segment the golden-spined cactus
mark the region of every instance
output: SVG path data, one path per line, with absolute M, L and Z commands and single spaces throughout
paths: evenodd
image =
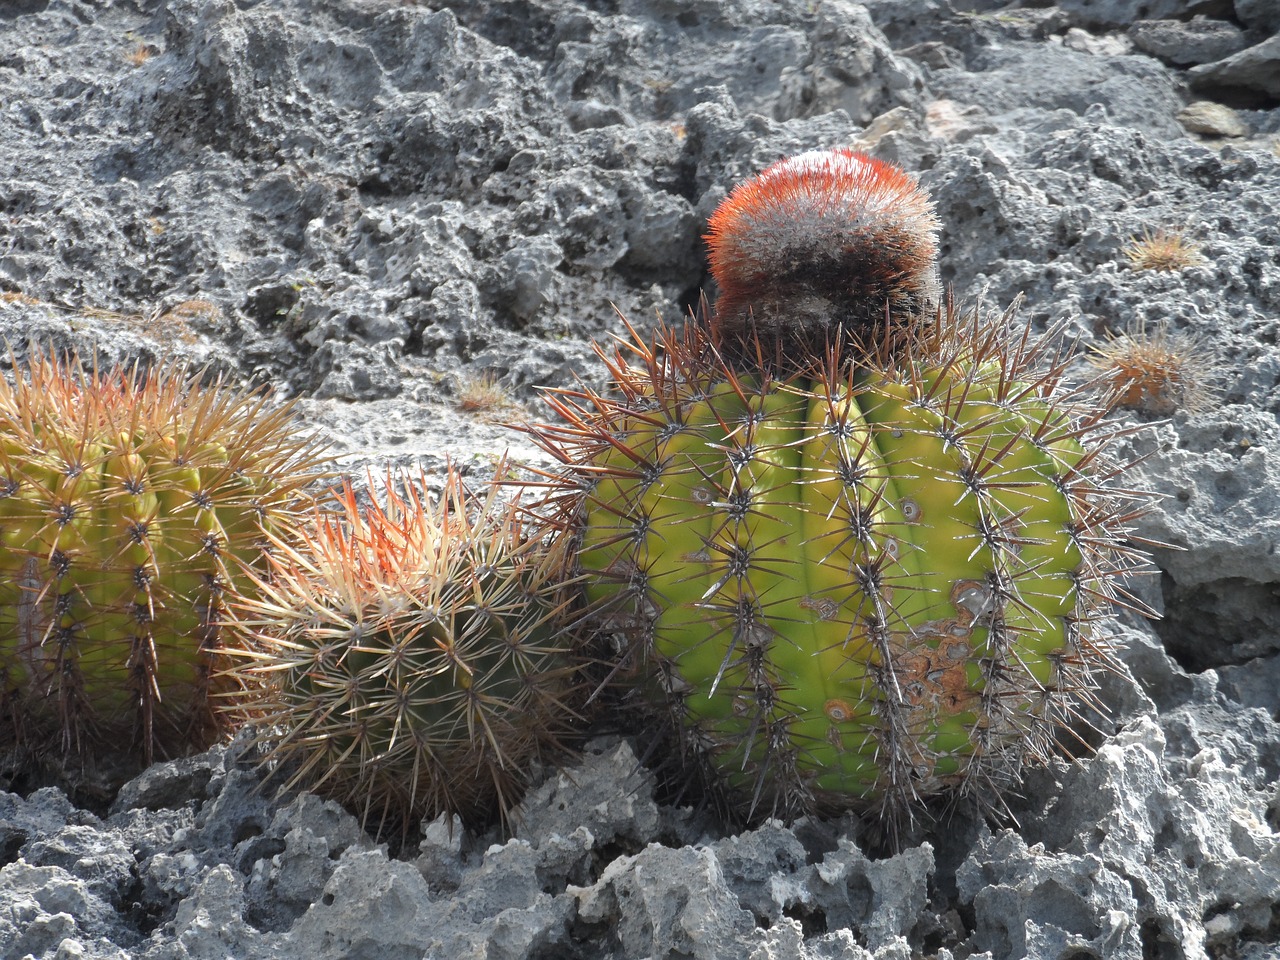
M 287 540 L 317 465 L 318 447 L 297 428 L 288 405 L 274 405 L 265 392 L 201 384 L 198 375 L 181 364 L 147 371 L 137 366 L 86 370 L 80 359 L 33 352 L 30 364 L 0 386 L 0 742 L 81 769 L 112 767 L 122 773 L 153 760 L 205 748 L 221 733 L 224 720 L 213 699 L 221 691 L 215 649 L 229 642 L 224 633 L 226 600 L 249 582 L 245 571 L 260 566 L 267 532 Z

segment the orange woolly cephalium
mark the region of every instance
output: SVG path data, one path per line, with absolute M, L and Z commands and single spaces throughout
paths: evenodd
M 756 177 L 735 188 L 710 218 L 708 235 L 709 265 L 719 289 L 712 323 L 721 337 L 758 335 L 768 340 L 781 335 L 784 348 L 819 354 L 830 331 L 838 326 L 853 337 L 869 340 L 880 337 L 887 321 L 900 326 L 931 314 L 940 304 L 940 286 L 936 266 L 938 221 L 931 201 L 908 174 L 892 165 L 847 149 L 807 152 L 772 164 Z

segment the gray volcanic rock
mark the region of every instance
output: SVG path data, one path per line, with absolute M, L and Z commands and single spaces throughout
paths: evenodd
M 1075 23 L 1090 28 L 1125 27 L 1141 19 L 1171 19 L 1188 20 L 1198 14 L 1221 14 L 1228 5 L 1216 0 L 1062 0 L 1056 5 Z
M 1248 46 L 1244 31 L 1228 21 L 1197 17 L 1189 21 L 1173 20 L 1139 20 L 1127 32 L 1139 49 L 1172 64 L 1183 66 L 1213 62 L 1235 54 Z
M 959 301 L 1001 310 L 1021 297 L 1019 316 L 1038 330 L 1059 324 L 1082 351 L 1127 332 L 1160 330 L 1177 339 L 1208 399 L 1199 410 L 1117 411 L 1117 456 L 1143 459 L 1128 481 L 1163 497 L 1134 527 L 1160 570 L 1129 588 L 1164 620 L 1122 614 L 1111 628 L 1122 667 L 1099 682 L 1103 707 L 1064 736 L 1064 761 L 1030 771 L 1004 820 L 965 800 L 909 827 L 893 856 L 853 819 L 729 828 L 708 809 L 683 807 L 680 789 L 630 741 L 602 730 L 565 769 L 539 771 L 508 835 L 437 820 L 400 847 L 311 793 L 277 794 L 248 737 L 148 769 L 109 800 L 33 782 L 4 757 L 0 796 L 0 956 L 20 958 L 501 958 L 537 960 L 1099 957 L 1263 960 L 1280 950 L 1280 505 L 1280 154 L 1280 91 L 1267 78 L 1278 13 L 1271 0 L 1064 1 L 1055 6 L 933 0 L 616 0 L 20 0 L 0 5 L 0 328 L 20 366 L 32 342 L 146 364 L 181 358 L 300 399 L 299 417 L 331 440 L 340 470 L 420 465 L 436 481 L 447 459 L 482 474 L 503 454 L 535 466 L 547 458 L 501 422 L 541 416 L 536 388 L 605 380 L 589 341 L 620 329 L 614 306 L 640 328 L 684 316 L 706 284 L 701 239 L 707 217 L 733 184 L 781 156 L 821 146 L 855 145 L 909 167 L 938 201 L 944 277 Z M 1204 98 L 1235 108 L 1246 133 L 1226 144 L 1183 128 L 1183 108 Z M 1125 252 L 1137 239 L 1177 234 L 1198 254 L 1171 271 L 1143 270 Z M 513 405 L 491 416 L 459 409 L 459 399 L 481 375 L 495 377 Z M 1082 357 L 1071 370 L 1081 380 L 1097 371 Z
M 1280 36 L 1274 36 L 1218 61 L 1194 67 L 1189 71 L 1191 83 L 1197 90 L 1208 90 L 1226 88 L 1261 93 L 1273 99 L 1280 96 Z
M 1266 0 L 1233 0 L 1234 15 L 1244 24 L 1258 31 L 1273 31 L 1280 30 L 1280 8 Z

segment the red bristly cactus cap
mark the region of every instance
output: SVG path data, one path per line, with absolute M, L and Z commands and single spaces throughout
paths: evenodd
M 759 175 L 735 188 L 712 215 L 707 236 L 710 268 L 719 288 L 712 323 L 722 333 L 755 332 L 813 343 L 839 324 L 856 336 L 884 326 L 886 318 L 900 325 L 936 308 L 941 293 L 936 264 L 938 221 L 931 201 L 914 180 L 900 168 L 845 148 L 807 152 L 772 164 Z

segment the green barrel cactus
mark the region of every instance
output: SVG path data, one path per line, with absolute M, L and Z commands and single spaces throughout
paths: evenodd
M 128 775 L 141 764 L 206 748 L 224 729 L 215 697 L 230 692 L 218 678 L 218 647 L 229 642 L 223 631 L 226 599 L 247 584 L 245 570 L 259 564 L 266 530 L 282 536 L 291 526 L 316 463 L 316 446 L 298 433 L 288 406 L 273 406 L 263 393 L 200 385 L 196 375 L 180 365 L 146 372 L 136 367 L 86 371 L 78 359 L 34 355 L 27 370 L 0 384 L 0 743 L 92 777 Z
M 362 503 L 347 481 L 331 503 L 321 504 L 299 544 L 278 543 L 257 591 L 237 606 L 237 620 L 254 641 L 238 654 L 233 673 L 261 693 L 248 706 L 267 746 L 266 760 L 283 771 L 282 788 L 305 787 L 347 805 L 374 826 L 407 828 L 417 819 L 456 814 L 471 826 L 510 815 L 534 761 L 560 753 L 574 733 L 582 700 L 578 665 L 559 625 L 568 596 L 566 541 L 515 501 L 504 500 L 495 481 L 483 496 L 470 492 L 460 474 L 450 468 L 438 499 L 425 497 L 426 479 L 387 476 L 377 497 Z
M 1003 327 L 943 315 L 875 356 L 831 346 L 821 360 L 742 372 L 724 362 L 712 337 L 696 326 L 633 340 L 607 359 L 615 385 L 609 396 L 582 389 L 549 394 L 559 419 L 535 434 L 584 490 L 576 505 L 581 575 L 595 626 L 624 639 L 636 689 L 671 712 L 687 749 L 708 765 L 720 787 L 750 816 L 855 810 L 895 820 L 937 794 L 961 792 L 993 806 L 1027 759 L 1051 755 L 1057 726 L 1071 721 L 1110 659 L 1101 622 L 1114 602 L 1130 602 L 1117 581 L 1141 559 L 1125 538 L 1142 496 L 1116 487 L 1101 419 L 1108 402 L 1062 388 L 1062 364 Z

